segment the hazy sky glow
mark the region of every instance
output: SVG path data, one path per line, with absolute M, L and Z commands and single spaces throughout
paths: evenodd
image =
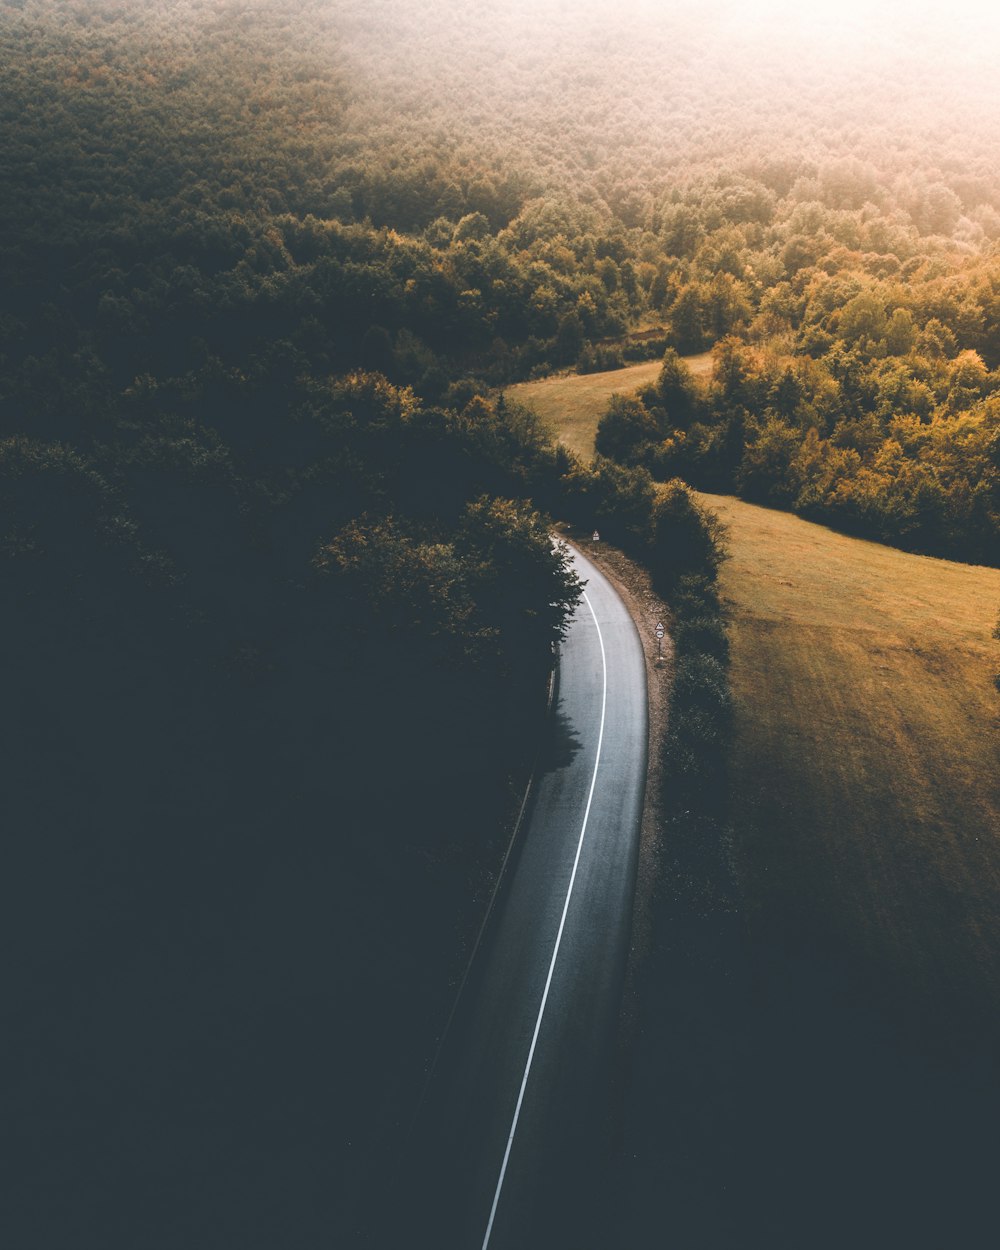
M 981 94 L 984 106 L 997 96 L 996 51 L 1000 44 L 1000 7 L 988 0 L 960 4 L 941 0 L 669 0 L 497 0 L 490 8 L 488 40 L 499 50 L 512 41 L 520 46 L 527 32 L 536 31 L 541 57 L 556 43 L 571 45 L 589 35 L 598 56 L 612 41 L 624 45 L 633 40 L 638 52 L 648 40 L 666 39 L 666 56 L 681 43 L 706 59 L 707 73 L 726 73 L 726 62 L 751 59 L 807 76 L 811 65 L 846 74 L 863 65 L 891 67 L 894 76 L 907 75 L 915 84 L 923 74 L 963 95 Z M 484 30 L 484 14 L 455 0 L 411 0 L 392 7 L 398 22 L 436 25 L 449 8 L 456 27 Z M 358 0 L 338 0 L 342 13 L 360 13 Z
M 750 0 L 744 3 L 735 3 L 731 0 L 695 0 L 688 10 L 708 18 L 721 16 L 742 17 L 751 23 L 777 28 L 784 26 L 791 30 L 824 32 L 858 24 L 873 29 L 896 30 L 901 37 L 908 31 L 933 31 L 946 38 L 955 33 L 986 32 L 1000 28 L 996 7 L 988 0 L 978 0 L 960 5 L 938 0 L 811 0 Z M 650 5 L 647 12 L 656 13 L 656 6 Z
M 420 112 L 423 99 L 449 81 L 467 94 L 466 71 L 475 62 L 474 81 L 503 97 L 512 123 L 525 110 L 534 114 L 538 97 L 554 96 L 545 106 L 558 110 L 560 97 L 572 112 L 583 103 L 605 108 L 605 94 L 623 74 L 649 84 L 640 109 L 648 123 L 656 114 L 682 124 L 685 115 L 708 117 L 726 101 L 741 100 L 737 115 L 749 118 L 748 105 L 766 117 L 766 130 L 780 111 L 789 130 L 808 116 L 814 123 L 826 107 L 830 121 L 896 127 L 973 128 L 986 139 L 1000 115 L 1000 78 L 994 66 L 1000 39 L 1000 11 L 983 0 L 961 6 L 940 0 L 744 0 L 499 0 L 487 10 L 460 0 L 414 0 L 367 8 L 358 0 L 337 0 L 346 33 L 357 38 L 350 50 L 360 77 L 371 83 L 401 76 L 413 89 L 412 110 Z M 425 46 L 429 54 L 415 63 L 411 51 Z
M 874 5 L 867 0 L 826 0 L 820 3 L 801 3 L 796 0 L 752 0 L 748 4 L 704 6 L 705 20 L 720 19 L 731 29 L 753 33 L 779 45 L 793 44 L 815 54 L 862 55 L 875 49 L 889 53 L 893 48 L 935 57 L 993 57 L 1000 28 L 1000 9 L 986 0 L 960 5 L 928 0 L 905 3 L 901 0 Z

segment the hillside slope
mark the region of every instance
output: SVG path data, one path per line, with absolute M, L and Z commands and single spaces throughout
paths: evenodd
M 802 925 L 815 936 L 852 950 L 879 985 L 904 983 L 919 996 L 944 994 L 1000 1017 L 1000 703 L 991 678 L 999 663 L 991 633 L 1000 609 L 1000 570 L 908 554 L 726 496 L 700 495 L 730 527 L 730 558 L 722 570 L 722 589 L 731 610 L 732 677 L 737 704 L 734 795 L 741 873 L 755 919 Z M 558 437 L 579 453 L 591 453 L 598 419 L 612 390 L 625 394 L 650 380 L 648 363 L 610 373 L 545 379 L 512 388 L 509 394 L 534 408 Z M 712 368 L 709 354 L 687 362 Z
M 730 526 L 731 558 L 723 570 L 722 587 L 732 611 L 733 682 L 738 712 L 733 791 L 735 819 L 743 831 L 741 858 L 751 908 L 760 916 L 779 914 L 862 955 L 872 975 L 879 969 L 900 977 L 916 991 L 966 999 L 1000 1016 L 1000 776 L 1000 699 L 992 684 L 997 648 L 990 636 L 1000 602 L 1000 571 L 921 557 L 843 536 L 795 517 L 708 494 L 704 498 Z
M 684 1246 L 831 1250 L 985 1244 L 993 1227 L 1000 1022 L 1000 823 L 997 648 L 990 635 L 1000 600 L 1000 571 L 923 558 L 842 536 L 792 516 L 717 496 L 702 496 L 730 525 L 730 555 L 720 578 L 731 617 L 732 679 L 736 710 L 732 779 L 733 842 L 744 902 L 738 912 L 686 905 L 683 890 L 665 881 L 644 977 L 641 1018 L 624 1113 L 622 1181 L 614 1229 L 622 1244 L 651 1244 L 665 1236 Z

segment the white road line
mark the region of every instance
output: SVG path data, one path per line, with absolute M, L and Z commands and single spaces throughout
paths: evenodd
M 607 664 L 603 636 L 589 597 L 583 591 L 583 597 L 593 617 L 598 636 L 602 656 L 603 682 L 600 728 L 594 768 L 571 876 L 529 1051 L 489 1218 L 481 1250 L 487 1250 L 492 1233 L 496 1214 L 538 1039 L 576 877 L 593 798 L 603 742 L 607 696 Z

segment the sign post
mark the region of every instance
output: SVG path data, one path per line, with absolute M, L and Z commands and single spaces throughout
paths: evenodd
M 662 641 L 665 631 L 662 622 L 657 621 L 655 628 L 655 634 L 657 641 L 657 657 L 658 661 L 662 659 Z
M 595 529 L 592 536 L 592 542 L 597 544 L 600 540 L 599 532 Z

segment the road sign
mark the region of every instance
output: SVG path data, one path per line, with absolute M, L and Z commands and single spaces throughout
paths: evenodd
M 658 639 L 662 639 L 665 633 L 663 623 L 657 622 L 655 629 L 655 634 Z
M 599 532 L 595 529 L 592 536 L 592 541 L 595 543 L 599 542 L 600 539 Z

